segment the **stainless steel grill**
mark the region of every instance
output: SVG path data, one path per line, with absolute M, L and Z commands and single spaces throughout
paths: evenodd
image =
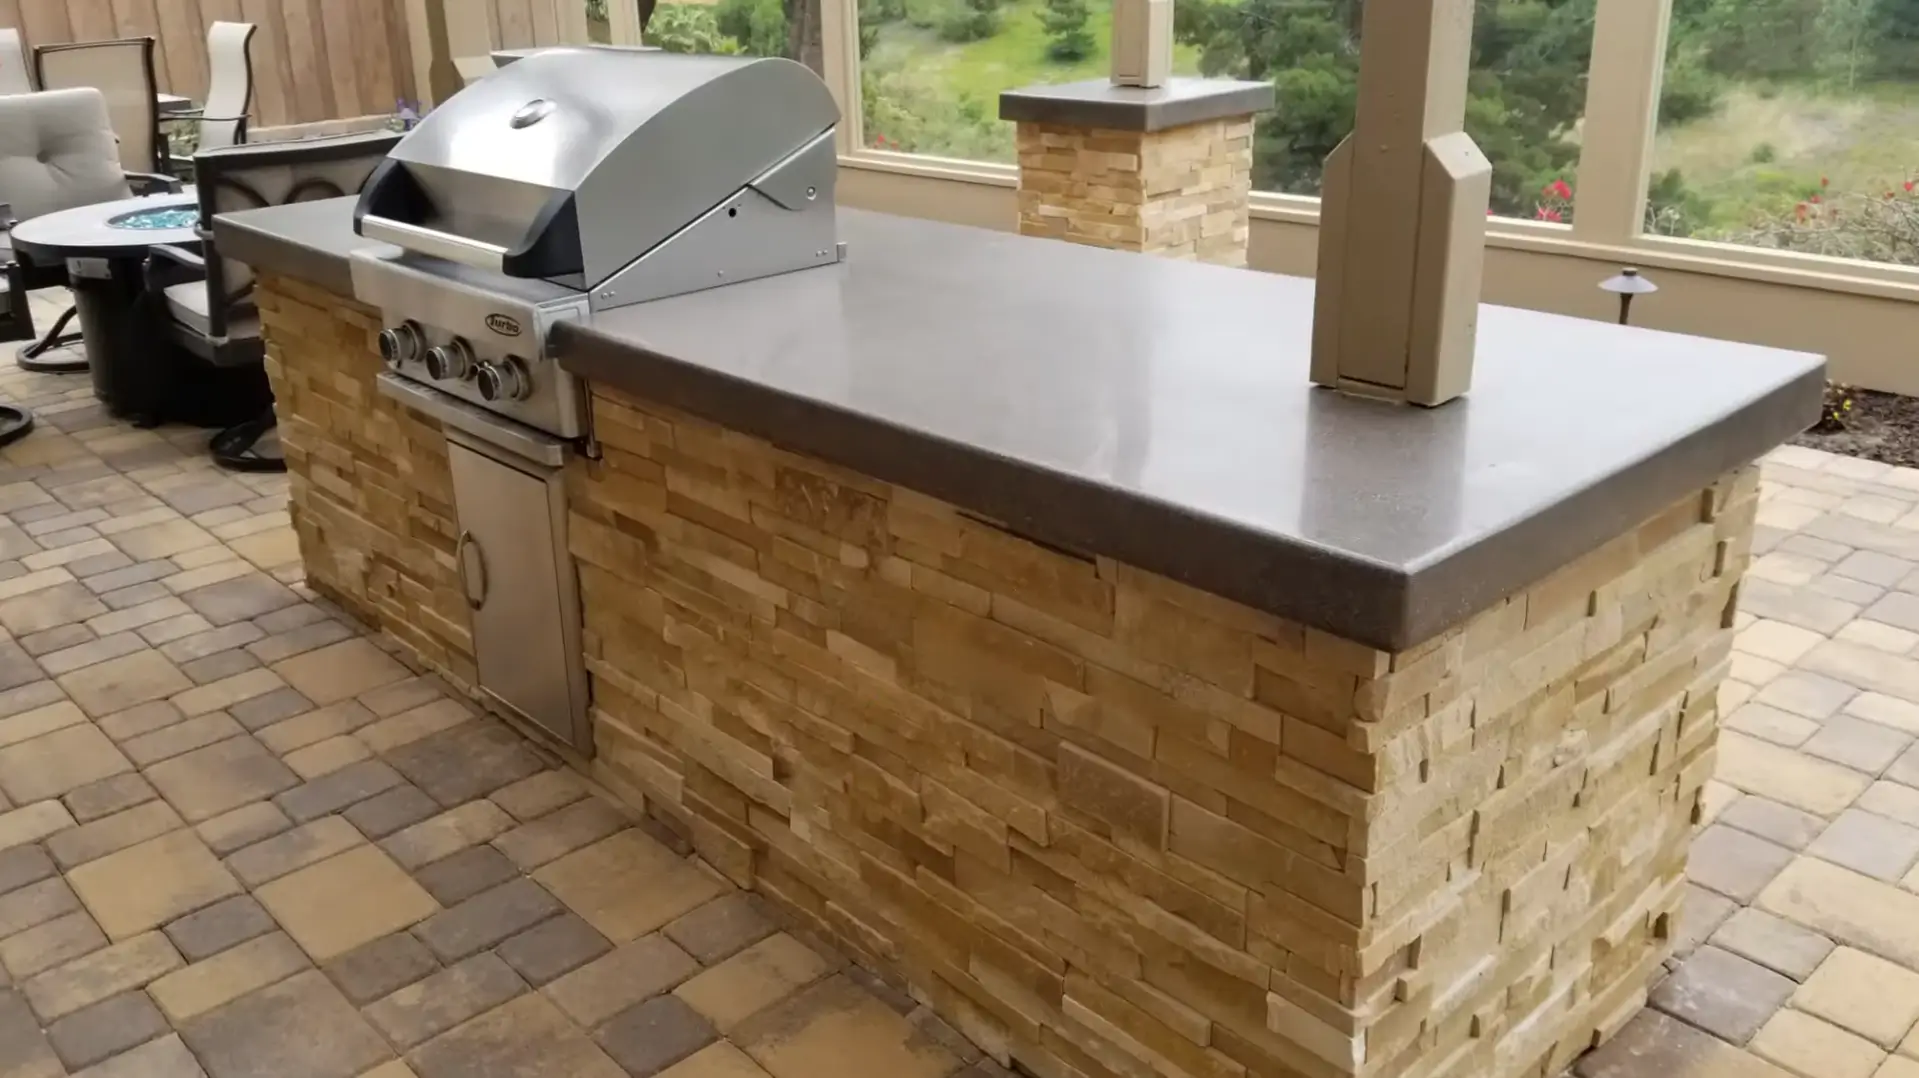
M 354 212 L 358 233 L 397 246 L 356 252 L 351 270 L 357 298 L 383 311 L 381 394 L 437 417 L 445 427 L 459 535 L 454 552 L 462 595 L 468 607 L 480 690 L 496 707 L 587 753 L 592 747 L 576 576 L 568 551 L 562 467 L 587 427 L 586 390 L 558 366 L 548 343 L 552 326 L 618 307 L 839 261 L 833 201 L 837 108 L 818 77 L 794 62 L 605 49 L 549 49 L 533 53 L 468 87 L 427 116 L 373 173 Z
M 386 315 L 381 349 L 395 372 L 552 435 L 571 440 L 584 434 L 584 396 L 547 354 L 547 333 L 556 322 L 590 319 L 594 312 L 839 261 L 833 203 L 837 109 L 821 80 L 803 66 L 787 60 L 584 48 L 541 50 L 474 84 L 432 112 L 394 150 L 368 183 L 354 214 L 357 231 L 402 250 L 355 254 L 355 292 Z

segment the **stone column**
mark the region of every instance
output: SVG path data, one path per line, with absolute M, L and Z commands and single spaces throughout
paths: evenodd
M 1019 166 L 1019 229 L 1022 234 L 1234 266 L 1246 265 L 1254 115 L 1272 105 L 1274 91 L 1269 83 L 1177 78 L 1154 88 L 1119 86 L 1102 79 L 1069 84 L 1033 86 L 1001 94 L 1000 117 L 1017 123 Z

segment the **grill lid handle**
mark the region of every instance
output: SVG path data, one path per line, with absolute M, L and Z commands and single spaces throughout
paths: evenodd
M 361 219 L 361 234 L 367 238 L 379 240 L 416 252 L 495 272 L 503 272 L 507 250 L 503 247 L 369 214 Z
M 402 161 L 390 157 L 379 164 L 363 187 L 353 215 L 356 233 L 420 253 L 516 277 L 553 279 L 583 272 L 583 262 L 574 192 L 557 192 L 539 209 L 523 242 L 512 248 L 449 233 L 420 224 L 435 217 L 434 203 Z

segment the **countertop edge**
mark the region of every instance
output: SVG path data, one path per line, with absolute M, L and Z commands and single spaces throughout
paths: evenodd
M 1374 562 L 1284 536 L 1272 535 L 688 363 L 582 326 L 557 327 L 555 343 L 563 367 L 582 378 L 952 503 L 1031 539 L 1076 551 L 1108 556 L 1298 623 L 1384 650 L 1402 650 L 1432 638 L 1641 522 L 1672 501 L 1755 459 L 1813 421 L 1823 389 L 1823 363 L 1572 495 L 1471 545 L 1411 569 Z
M 712 370 L 587 327 L 561 326 L 554 341 L 564 367 L 583 377 L 952 503 L 1030 538 L 1066 549 L 1109 556 L 1250 606 L 1369 646 L 1394 650 L 1416 645 L 1536 581 L 1726 471 L 1753 460 L 1816 420 L 1825 377 L 1822 363 L 1739 403 L 1668 444 L 1486 536 L 1413 567 L 1389 564 L 1253 528 Z M 215 218 L 215 238 L 222 255 L 351 298 L 351 261 L 338 245 L 301 240 L 309 225 L 262 227 L 240 216 Z
M 1749 464 L 1816 422 L 1823 397 L 1827 366 L 1822 362 L 1793 379 L 1739 405 L 1683 437 L 1526 518 L 1517 520 L 1490 538 L 1417 568 L 1408 581 L 1402 642 L 1409 644 L 1435 636 L 1508 594 L 1513 594 L 1618 535 L 1624 534 L 1690 491 L 1702 489 L 1730 470 Z M 1510 587 L 1486 582 L 1499 580 L 1516 582 Z
M 1216 594 L 1374 646 L 1392 644 L 1410 579 L 1395 567 L 1256 532 L 1156 500 L 1123 494 L 1102 485 L 645 350 L 585 326 L 560 325 L 553 340 L 563 368 L 584 379 L 673 408 L 804 454 L 944 500 L 1031 540 L 1085 554 L 1108 556 Z M 1344 617 L 1312 616 L 1330 605 L 1348 608 Z
M 1256 115 L 1272 107 L 1275 93 L 1271 83 L 1209 78 L 1179 78 L 1161 87 L 1118 86 L 1106 78 L 1063 84 L 1025 86 L 1001 92 L 999 99 L 999 118 L 1005 121 L 1149 133 L 1225 118 Z
M 319 288 L 350 298 L 354 295 L 349 258 L 305 244 L 282 233 L 261 228 L 225 213 L 215 217 L 213 227 L 215 245 L 222 257 L 245 263 L 256 272 L 270 272 L 302 280 Z

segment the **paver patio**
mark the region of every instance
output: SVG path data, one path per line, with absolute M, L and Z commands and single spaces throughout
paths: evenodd
M 232 476 L 210 466 L 201 430 L 139 431 L 104 416 L 85 376 L 30 375 L 0 364 L 0 397 L 35 409 L 40 429 L 0 454 L 0 1074 L 9 1078 L 622 1078 L 841 1078 L 855 1060 L 906 1078 L 1004 1078 L 1005 1073 L 917 1004 L 783 926 L 759 903 L 692 858 L 674 836 L 599 797 L 552 756 L 392 657 L 300 584 L 298 550 L 286 516 L 286 476 Z M 37 297 L 44 320 L 58 313 L 49 296 Z
M 780 923 L 697 861 L 668 834 L 595 795 L 551 756 L 403 665 L 303 586 L 281 477 L 226 475 L 205 460 L 203 431 L 137 431 L 102 414 L 83 376 L 34 376 L 0 364 L 0 396 L 36 409 L 42 429 L 0 455 L 0 1075 L 19 1077 L 555 1078 L 838 1078 L 857 1071 L 904 1078 L 1005 1075 L 921 1008 Z M 1744 587 L 1716 779 L 1695 852 L 1679 951 L 1645 1011 L 1576 1069 L 1581 1078 L 1919 1078 L 1919 472 L 1787 448 L 1767 460 L 1756 558 Z

